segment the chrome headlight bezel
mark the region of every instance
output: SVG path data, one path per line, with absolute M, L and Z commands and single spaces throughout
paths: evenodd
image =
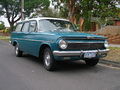
M 62 49 L 66 49 L 68 45 L 68 43 L 64 40 L 60 40 L 59 43 L 59 47 Z
M 104 44 L 105 48 L 108 48 L 109 46 L 109 44 L 107 40 L 105 40 Z

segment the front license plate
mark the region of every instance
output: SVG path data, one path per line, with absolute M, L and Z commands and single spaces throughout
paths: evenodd
M 84 54 L 84 58 L 92 58 L 96 57 L 96 53 L 92 52 L 87 52 L 85 53 Z

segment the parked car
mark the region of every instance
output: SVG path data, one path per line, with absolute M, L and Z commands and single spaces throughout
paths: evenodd
M 72 24 L 69 20 L 63 19 L 55 18 L 39 17 L 41 18 L 36 18 L 22 21 L 18 23 L 17 23 L 15 31 L 11 33 L 11 43 L 15 48 L 15 52 L 16 56 L 20 57 L 22 56 L 24 52 L 29 54 L 40 58 L 44 63 L 44 67 L 48 70 L 54 70 L 57 61 L 68 61 L 73 60 L 71 61 L 80 60 L 84 60 L 88 66 L 94 66 L 98 63 L 99 59 L 106 56 L 108 51 L 109 51 L 108 47 L 108 43 L 105 37 L 91 34 L 83 33 L 78 32 L 74 24 Z

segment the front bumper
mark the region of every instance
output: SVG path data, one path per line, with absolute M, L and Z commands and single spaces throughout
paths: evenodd
M 110 49 L 105 49 L 103 50 L 93 50 L 81 51 L 83 50 L 79 51 L 53 51 L 53 54 L 56 56 L 81 56 L 85 53 L 87 52 L 91 52 L 98 53 L 96 54 L 100 57 L 105 57 L 107 54 L 109 50 Z

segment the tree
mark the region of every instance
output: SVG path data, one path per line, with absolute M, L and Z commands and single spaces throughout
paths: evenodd
M 5 28 L 4 22 L 0 21 L 0 30 L 6 29 Z
M 49 5 L 50 5 L 50 1 L 48 0 L 25 0 L 25 14 L 28 18 L 29 17 L 32 15 L 30 14 L 34 12 L 35 14 L 36 12 L 48 9 Z
M 7 18 L 10 25 L 11 30 L 10 28 L 11 32 L 12 31 L 15 23 L 21 19 L 21 0 L 0 0 L 0 5 L 2 6 L 0 11 L 0 15 L 3 15 Z M 37 9 L 41 9 L 49 7 L 50 1 L 48 0 L 25 0 L 25 16 L 29 17 L 31 14 L 32 13 Z
M 59 13 L 55 10 L 54 10 L 51 8 L 44 8 L 46 9 L 38 10 L 30 17 L 37 17 L 41 16 L 48 17 L 52 17 L 56 18 L 60 17 Z
M 91 19 L 92 17 L 96 17 L 104 20 L 108 20 L 106 18 L 112 17 L 116 15 L 115 12 L 116 14 L 116 5 L 119 0 L 52 0 L 53 2 L 53 3 L 55 6 L 56 7 L 59 9 L 62 9 L 60 8 L 64 9 L 64 8 L 68 10 L 68 12 L 65 12 L 70 20 L 71 21 L 76 24 L 80 24 L 79 23 L 82 17 L 83 20 L 80 26 L 82 26 L 84 30 L 89 30 L 91 25 L 91 23 L 90 25 Z M 64 4 L 62 8 L 61 3 Z M 54 2 L 55 2 L 57 3 L 54 4 Z
M 19 19 L 20 21 L 21 16 L 20 11 L 21 11 L 20 7 L 20 3 L 17 2 L 12 0 L 1 0 L 0 3 L 1 6 L 2 4 L 2 10 L 0 11 L 0 15 L 4 15 L 8 20 L 9 23 L 11 27 L 12 30 L 13 27 L 15 22 L 16 23 Z

